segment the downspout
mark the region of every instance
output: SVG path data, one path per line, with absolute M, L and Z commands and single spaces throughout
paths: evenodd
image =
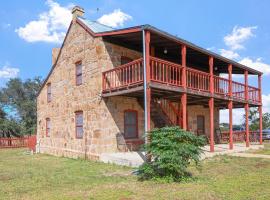
M 147 106 L 147 85 L 146 78 L 147 80 L 146 75 L 147 77 L 146 72 L 147 74 L 146 65 L 146 52 L 145 35 L 145 31 L 144 29 L 142 30 L 143 38 L 142 36 L 143 40 L 143 67 L 144 77 L 143 75 L 144 80 L 143 84 L 144 92 L 144 124 L 145 140 L 145 144 L 149 143 L 148 142 L 148 117 L 147 119 L 148 114 L 148 110 L 149 110 Z

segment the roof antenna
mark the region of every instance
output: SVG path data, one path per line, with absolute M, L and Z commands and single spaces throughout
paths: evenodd
M 100 9 L 98 8 L 96 8 L 97 13 L 98 13 Z

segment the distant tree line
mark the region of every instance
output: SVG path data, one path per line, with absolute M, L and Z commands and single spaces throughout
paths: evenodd
M 37 94 L 42 84 L 42 81 L 40 77 L 36 77 L 32 79 L 23 80 L 19 78 L 10 79 L 3 88 L 0 88 L 0 137 L 19 137 L 19 136 L 35 134 L 36 132 L 37 115 L 36 104 L 36 100 Z

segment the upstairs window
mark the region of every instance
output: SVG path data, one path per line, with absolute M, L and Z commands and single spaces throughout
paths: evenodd
M 121 56 L 121 65 L 123 65 L 133 61 L 131 58 L 125 56 Z
M 124 137 L 128 139 L 138 138 L 138 120 L 137 111 L 131 110 L 126 110 L 124 113 Z
M 81 62 L 77 62 L 76 65 L 76 85 L 81 85 L 82 83 L 82 62 L 80 61 Z
M 75 111 L 75 115 L 76 131 L 76 138 L 80 139 L 83 138 L 83 112 L 81 111 L 77 111 L 76 113 Z
M 48 83 L 47 86 L 47 102 L 51 102 L 52 98 L 51 87 L 51 83 Z
M 50 118 L 46 118 L 46 136 L 49 137 L 50 137 L 51 123 Z

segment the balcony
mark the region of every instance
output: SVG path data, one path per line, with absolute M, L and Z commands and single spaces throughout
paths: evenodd
M 117 91 L 130 90 L 137 87 L 142 87 L 144 79 L 143 72 L 143 59 L 141 58 L 116 68 L 103 72 L 103 94 L 112 93 Z M 183 89 L 183 83 L 182 78 L 183 68 L 181 65 L 163 60 L 155 57 L 150 57 L 150 81 L 151 83 L 173 88 L 178 88 Z M 210 73 L 203 72 L 187 66 L 186 71 L 186 79 L 187 93 L 206 96 L 210 96 L 210 84 L 211 78 Z M 228 99 L 230 95 L 229 93 L 230 83 L 229 79 L 214 75 L 213 79 L 214 83 L 214 97 L 222 99 Z M 245 95 L 246 85 L 238 82 L 232 81 L 232 99 L 236 101 L 245 101 Z M 259 93 L 259 89 L 251 86 L 247 86 L 248 92 L 248 102 L 255 104 L 260 104 Z

